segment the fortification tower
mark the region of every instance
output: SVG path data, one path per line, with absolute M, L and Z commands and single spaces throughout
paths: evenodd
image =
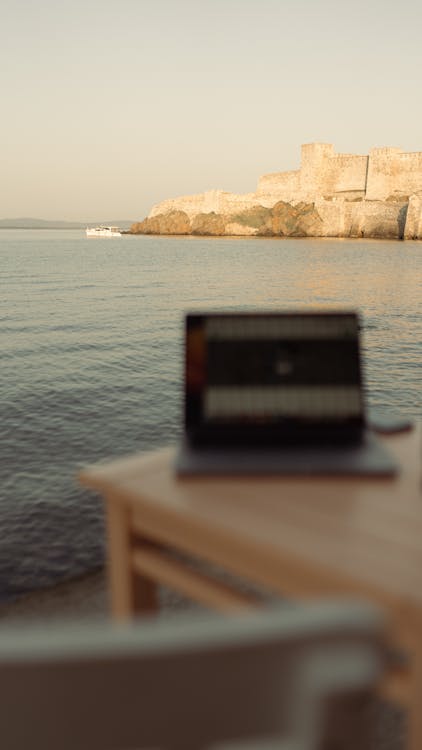
M 302 144 L 301 151 L 300 190 L 303 197 L 309 196 L 311 198 L 324 193 L 327 183 L 330 168 L 329 165 L 330 160 L 334 155 L 334 148 L 332 144 L 317 143 Z
M 366 196 L 367 200 L 407 199 L 412 194 L 422 190 L 422 152 L 405 153 L 399 148 L 385 147 L 371 149 L 369 155 L 368 174 Z

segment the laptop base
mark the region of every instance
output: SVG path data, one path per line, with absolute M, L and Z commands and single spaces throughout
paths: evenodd
M 175 464 L 176 474 L 180 476 L 194 476 L 207 475 L 211 476 L 246 475 L 280 475 L 373 476 L 387 477 L 394 476 L 398 471 L 398 466 L 382 443 L 372 431 L 366 429 L 361 442 L 355 445 L 291 445 L 235 447 L 196 447 L 191 445 L 185 436 L 177 452 Z

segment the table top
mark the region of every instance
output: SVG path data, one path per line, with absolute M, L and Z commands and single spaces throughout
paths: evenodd
M 218 564 L 282 593 L 300 593 L 304 595 L 365 593 L 381 602 L 399 607 L 405 617 L 416 610 L 422 614 L 422 540 L 421 431 L 419 427 L 408 432 L 383 438 L 387 447 L 396 457 L 401 467 L 399 475 L 393 478 L 343 477 L 269 477 L 178 478 L 173 467 L 175 448 L 169 448 L 119 459 L 87 468 L 80 474 L 80 481 L 88 487 L 100 492 L 112 502 L 125 503 L 129 509 L 131 529 L 157 541 Z

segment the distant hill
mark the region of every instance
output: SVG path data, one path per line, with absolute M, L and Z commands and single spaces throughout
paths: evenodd
M 50 220 L 22 217 L 10 219 L 0 219 L 0 229 L 9 229 L 13 228 L 22 229 L 81 229 L 89 226 L 108 225 L 118 226 L 123 229 L 129 229 L 134 220 L 104 220 L 84 222 L 78 222 Z

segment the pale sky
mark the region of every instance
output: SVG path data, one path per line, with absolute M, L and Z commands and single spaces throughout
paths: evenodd
M 240 193 L 254 191 L 260 174 L 300 168 L 300 144 L 316 141 L 333 143 L 337 153 L 366 153 L 374 146 L 398 146 L 407 151 L 422 151 L 422 42 L 422 3 L 418 0 L 336 0 L 61 0 L 0 0 L 0 85 L 1 105 L 0 218 L 27 217 L 50 219 L 86 220 L 121 218 L 142 219 L 157 201 L 216 188 Z

